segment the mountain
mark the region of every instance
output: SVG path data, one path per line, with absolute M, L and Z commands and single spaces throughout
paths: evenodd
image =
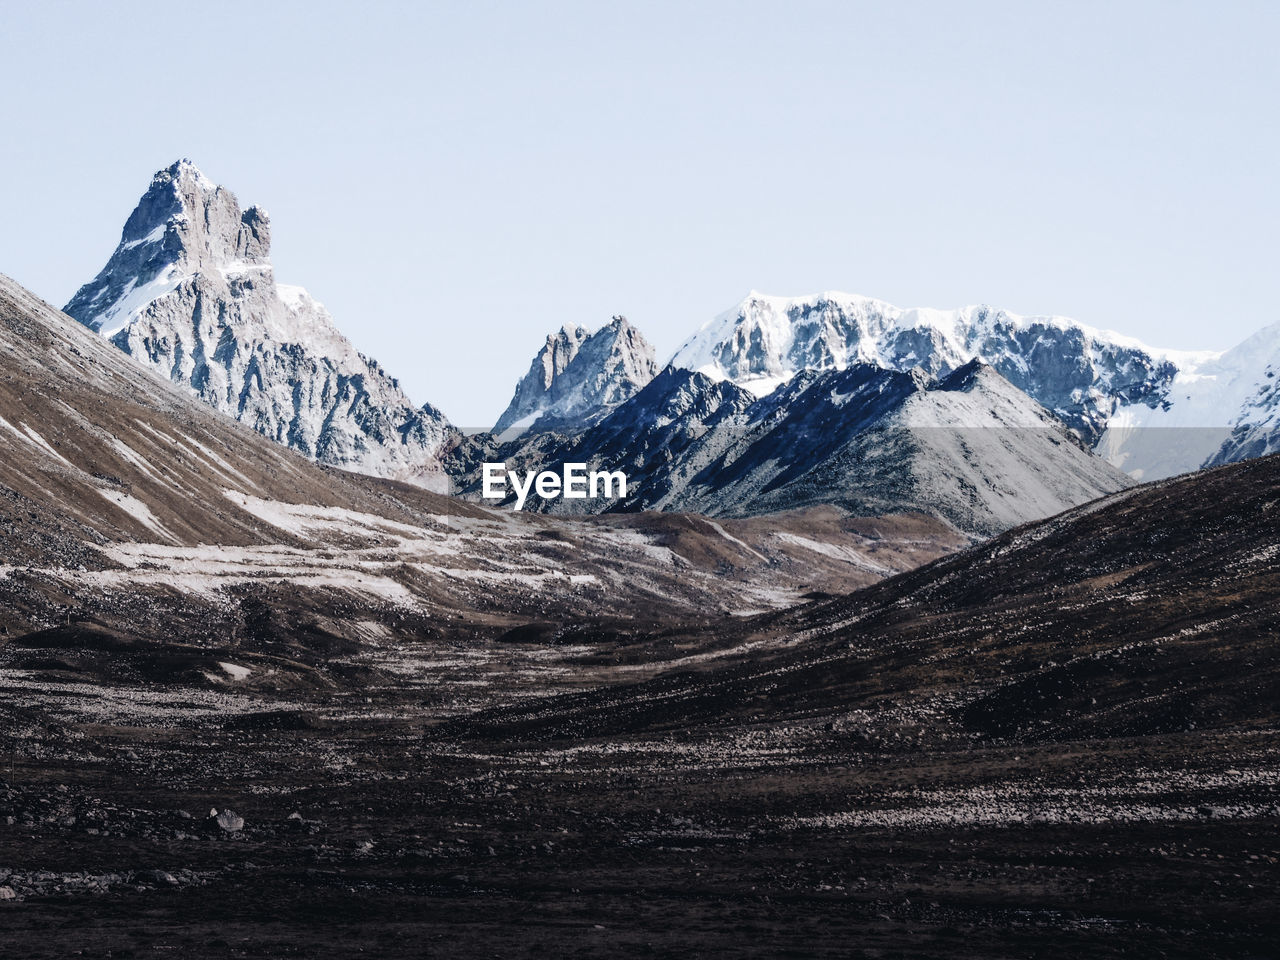
M 1266 327 L 1237 346 L 1221 354 L 1208 354 L 1182 366 L 1160 403 L 1154 406 L 1137 406 L 1121 410 L 1113 417 L 1098 446 L 1098 453 L 1140 478 L 1157 479 L 1209 466 L 1261 456 L 1280 449 L 1280 410 L 1277 405 L 1276 378 L 1280 370 L 1280 324 Z
M 861 363 L 823 374 L 803 373 L 747 411 L 751 425 L 671 503 L 674 508 L 734 516 L 827 502 L 856 514 L 875 514 L 913 504 L 971 533 L 988 536 L 1028 521 L 1041 519 L 1127 486 L 1132 481 L 1089 451 L 1054 417 L 987 365 L 972 360 L 943 377 L 934 379 L 919 369 L 904 373 Z
M 516 469 L 552 469 L 564 462 L 583 462 L 595 469 L 621 470 L 628 476 L 628 496 L 621 500 L 530 499 L 524 508 L 556 513 L 661 509 L 731 517 L 753 516 L 821 504 L 834 505 L 854 515 L 878 515 L 913 510 L 932 514 L 973 535 L 986 535 L 1050 515 L 1130 484 L 1128 477 L 1088 451 L 1064 425 L 992 369 L 974 360 L 939 379 L 918 368 L 905 373 L 864 362 L 825 372 L 803 371 L 760 400 L 730 381 L 670 366 L 638 393 L 577 438 L 537 435 L 489 448 L 465 464 L 450 467 L 464 494 L 479 495 L 478 462 L 503 460 Z
M 855 521 L 823 509 L 770 520 L 716 523 L 672 514 L 565 520 L 485 509 L 411 485 L 319 465 L 199 402 L 189 390 L 140 365 L 87 329 L 0 276 L 0 634 L 20 634 L 77 619 L 159 642 L 205 645 L 183 653 L 219 673 L 209 650 L 222 650 L 258 603 L 275 609 L 279 628 L 291 623 L 316 643 L 365 644 L 372 622 L 377 636 L 407 645 L 440 636 L 491 637 L 553 613 L 591 620 L 601 615 L 632 622 L 774 608 L 813 592 L 852 589 L 962 546 L 965 538 L 923 515 Z
M 981 305 L 952 310 L 905 309 L 871 298 L 838 292 L 795 298 L 771 297 L 753 291 L 739 305 L 708 322 L 676 351 L 670 363 L 721 379 L 729 379 L 763 396 L 802 370 L 841 369 L 856 362 L 873 363 L 887 369 L 906 370 L 918 367 L 935 376 L 943 376 L 975 358 L 983 361 L 1074 429 L 1092 445 L 1101 436 L 1110 417 L 1123 406 L 1159 404 L 1182 364 L 1198 355 L 1153 350 L 1131 338 L 1096 330 L 1061 317 L 1023 317 Z
M 629 477 L 629 488 L 636 491 L 618 504 L 611 500 L 539 501 L 531 498 L 524 508 L 559 513 L 587 513 L 622 510 L 660 509 L 672 490 L 684 482 L 681 473 L 697 462 L 698 450 L 707 442 L 707 436 L 722 427 L 735 432 L 739 416 L 753 404 L 755 397 L 731 383 L 717 382 L 700 374 L 668 367 L 642 389 L 579 435 L 531 432 L 504 443 L 491 438 L 470 438 L 475 448 L 460 447 L 445 464 L 461 495 L 477 498 L 481 493 L 480 469 L 484 462 L 505 462 L 513 469 L 557 469 L 562 462 L 585 462 L 598 469 L 621 470 Z
M 1134 339 L 1058 317 L 1025 317 L 984 306 L 945 310 L 899 308 L 879 300 L 839 292 L 787 299 L 753 292 L 736 307 L 711 320 L 677 350 L 671 363 L 734 382 L 762 395 L 804 370 L 840 369 L 855 362 L 871 362 L 890 369 L 907 370 L 918 366 L 939 377 L 973 359 L 982 360 L 1077 431 L 1100 455 L 1137 479 L 1156 479 L 1280 450 L 1280 425 L 1274 379 L 1280 368 L 1280 325 L 1267 327 L 1228 352 L 1153 349 Z
M 270 258 L 270 223 L 266 211 L 254 205 L 242 211 L 235 197 L 184 159 L 157 173 L 125 224 L 118 246 L 99 275 L 75 294 L 65 311 L 151 369 L 190 389 L 209 405 L 321 463 L 432 486 L 443 483 L 438 456 L 450 428 L 442 414 L 430 406 L 416 407 L 375 361 L 360 354 L 340 332 L 328 312 L 302 288 L 276 284 Z
M 547 339 L 524 378 L 518 383 L 511 401 L 492 431 L 506 440 L 529 430 L 575 433 L 604 417 L 608 411 L 636 393 L 658 374 L 652 346 L 623 316 L 615 316 L 609 324 L 592 333 L 579 326 L 565 327 Z

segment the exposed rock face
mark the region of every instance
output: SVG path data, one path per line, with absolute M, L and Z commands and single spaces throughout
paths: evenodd
M 712 320 L 677 350 L 671 363 L 721 379 L 730 379 L 762 395 L 801 371 L 840 369 L 861 361 L 904 372 L 917 367 L 940 377 L 978 358 L 1080 433 L 1092 445 L 1117 409 L 1134 404 L 1155 405 L 1163 399 L 1184 355 L 1153 350 L 1131 339 L 1093 329 L 1059 317 L 1022 317 L 981 305 L 953 310 L 903 309 L 875 299 L 833 292 L 801 298 L 772 297 L 753 292 L 735 308 Z
M 1053 514 L 1129 485 L 1125 474 L 1091 453 L 1065 425 L 992 369 L 974 360 L 939 379 L 920 368 L 904 372 L 859 362 L 842 370 L 804 371 L 762 400 L 729 381 L 670 366 L 641 391 L 576 438 L 537 434 L 474 452 L 467 461 L 450 463 L 459 487 L 472 496 L 479 492 L 479 464 L 504 459 L 512 469 L 558 469 L 561 463 L 587 463 L 591 469 L 624 471 L 629 479 L 627 499 L 529 499 L 524 508 L 556 513 L 656 509 L 742 518 L 828 503 L 860 516 L 911 511 L 933 514 L 969 534 L 986 535 Z
M 324 464 L 436 486 L 444 483 L 438 456 L 449 429 L 444 416 L 429 405 L 417 408 L 376 362 L 360 354 L 337 329 L 330 314 L 302 288 L 276 284 L 270 260 L 270 227 L 267 213 L 256 205 L 242 211 L 234 195 L 207 178 L 185 159 L 158 173 L 125 225 L 119 245 L 101 273 L 74 296 L 65 311 L 147 366 L 192 389 L 202 401 Z
M 938 379 L 918 369 L 902 373 L 860 363 L 842 370 L 800 375 L 747 412 L 753 423 L 675 499 L 680 509 L 706 510 L 730 516 L 830 503 L 861 516 L 875 514 L 885 503 L 928 512 L 967 532 L 985 536 L 1057 513 L 1130 485 L 1127 476 L 1091 453 L 1063 424 L 989 366 L 973 361 Z
M 514 436 L 529 429 L 575 433 L 600 419 L 651 381 L 658 371 L 652 346 L 623 316 L 615 316 L 611 322 L 591 335 L 584 327 L 565 327 L 547 339 L 524 378 L 518 383 L 512 400 L 493 428 L 494 434 Z

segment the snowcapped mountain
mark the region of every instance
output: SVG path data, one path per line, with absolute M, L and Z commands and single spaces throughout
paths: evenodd
M 1193 362 L 1184 363 L 1159 405 L 1124 408 L 1113 417 L 1097 448 L 1099 454 L 1141 479 L 1156 479 L 1201 468 L 1260 456 L 1280 450 L 1280 400 L 1275 379 L 1280 372 L 1280 323 L 1265 328 L 1222 354 L 1203 354 Z
M 616 454 L 627 430 L 641 461 L 666 451 L 671 492 L 692 488 L 691 461 L 677 461 L 672 444 L 697 442 L 704 458 L 712 451 L 702 434 L 726 435 L 699 419 L 702 402 L 742 415 L 755 398 L 764 398 L 807 373 L 841 371 L 863 364 L 942 379 L 978 359 L 1074 430 L 1097 453 L 1137 478 L 1149 480 L 1280 449 L 1280 326 L 1269 328 L 1227 353 L 1168 351 L 1058 317 L 1023 317 L 980 305 L 953 310 L 904 309 L 870 298 L 835 292 L 790 299 L 754 293 L 706 325 L 675 352 L 671 366 L 736 387 L 713 396 L 703 380 L 665 378 L 641 406 L 631 403 L 659 376 L 653 348 L 622 316 L 594 332 L 569 325 L 547 339 L 493 430 L 501 436 L 462 440 L 436 408 L 412 404 L 397 382 L 341 335 L 327 311 L 302 288 L 276 284 L 270 258 L 270 221 L 261 207 L 241 209 L 234 196 L 184 160 L 158 172 L 124 226 L 119 244 L 101 273 L 68 302 L 66 312 L 150 368 L 188 388 L 208 404 L 322 463 L 440 488 L 447 482 L 441 458 L 454 478 L 467 475 L 476 458 L 498 451 L 502 441 L 527 435 L 517 446 L 529 451 L 560 449 L 561 441 L 532 434 L 581 435 L 626 409 L 633 418 L 669 416 L 664 410 L 690 404 L 689 423 L 616 420 L 607 440 Z M 782 389 L 774 404 L 797 402 L 798 391 Z
M 952 310 L 903 309 L 878 300 L 841 292 L 795 298 L 773 297 L 753 292 L 736 307 L 711 320 L 677 350 L 670 363 L 721 379 L 729 379 L 762 396 L 803 370 L 842 369 L 860 361 L 903 372 L 918 367 L 935 376 L 943 376 L 974 359 L 982 360 L 1077 431 L 1090 443 L 1097 442 L 1113 413 L 1125 406 L 1159 403 L 1184 362 L 1194 355 L 1154 350 L 1135 340 L 1088 327 L 1060 317 L 1022 317 L 981 305 Z
M 803 371 L 760 400 L 733 382 L 670 366 L 638 393 L 577 438 L 534 435 L 486 451 L 486 459 L 503 459 L 514 469 L 555 469 L 562 462 L 584 462 L 597 469 L 624 470 L 630 482 L 627 500 L 529 500 L 525 508 L 557 513 L 658 508 L 740 518 L 829 503 L 860 516 L 914 511 L 932 513 L 971 535 L 986 535 L 1057 512 L 1129 485 L 1125 475 L 1089 452 L 1067 427 L 991 368 L 973 360 L 939 380 L 920 368 L 902 372 L 859 361 L 841 370 Z M 473 465 L 455 476 L 467 494 L 479 493 Z
M 652 380 L 657 371 L 653 348 L 623 316 L 615 316 L 612 321 L 592 334 L 580 326 L 565 326 L 556 334 L 548 336 L 524 378 L 518 383 L 512 400 L 493 428 L 495 435 L 515 437 L 536 425 L 538 431 L 576 432 L 597 421 Z
M 989 366 L 974 360 L 937 379 L 918 368 L 906 373 L 860 363 L 837 371 L 803 373 L 748 412 L 754 422 L 709 471 L 678 498 L 681 509 L 712 509 L 727 515 L 770 512 L 828 502 L 858 514 L 916 509 L 944 518 L 966 532 L 987 535 L 1054 514 L 1130 484 L 1125 475 L 1089 452 L 1064 424 Z
M 772 297 L 753 292 L 736 307 L 711 320 L 678 349 L 670 362 L 765 394 L 805 370 L 841 369 L 855 362 L 870 362 L 895 371 L 919 368 L 940 377 L 973 359 L 980 359 L 1072 427 L 1101 456 L 1139 480 L 1157 479 L 1209 466 L 1280 451 L 1280 402 L 1275 381 L 1280 372 L 1280 325 L 1269 326 L 1228 352 L 1155 349 L 1134 339 L 1058 317 L 1024 317 L 980 305 L 953 310 L 903 309 L 876 299 L 834 292 L 795 298 Z
M 450 429 L 443 415 L 430 406 L 415 407 L 394 380 L 371 359 L 361 355 L 339 331 L 329 313 L 302 288 L 276 284 L 270 259 L 270 226 L 267 212 L 253 205 L 242 211 L 233 193 L 210 180 L 185 159 L 157 173 L 125 225 L 120 242 L 102 272 L 74 295 L 64 311 L 145 365 L 194 391 L 206 403 L 322 463 L 434 487 L 444 483 L 438 457 Z
M 1232 425 L 1230 434 L 1204 465 L 1213 466 L 1258 457 L 1280 452 L 1280 381 L 1280 325 L 1272 325 L 1225 355 L 1214 366 L 1218 369 L 1228 368 L 1238 358 L 1251 357 L 1247 375 L 1239 377 L 1239 381 L 1248 383 L 1247 394 Z

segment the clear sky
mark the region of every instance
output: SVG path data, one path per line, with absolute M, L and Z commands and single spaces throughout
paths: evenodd
M 432 401 L 463 427 L 491 425 L 547 333 L 568 322 L 595 328 L 624 312 L 665 358 L 688 334 L 754 289 L 780 295 L 844 289 L 908 306 L 952 307 L 979 301 L 1022 313 L 1057 313 L 1171 348 L 1225 348 L 1280 317 L 1280 2 L 1094 2 L 380 3 L 1 3 L 0 268 L 58 306 L 102 267 L 152 173 L 182 156 L 271 216 L 277 279 L 308 287 L 361 349 L 401 379 L 415 402 Z

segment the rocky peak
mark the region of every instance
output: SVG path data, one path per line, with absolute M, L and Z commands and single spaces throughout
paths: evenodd
M 122 234 L 122 244 L 151 242 L 158 234 L 166 241 L 164 246 L 175 254 L 175 260 L 192 272 L 203 267 L 222 266 L 237 263 L 266 263 L 270 253 L 270 229 L 268 213 L 254 205 L 242 211 L 234 194 L 210 180 L 191 161 L 183 159 L 156 173 L 148 189 L 127 221 Z
M 517 384 L 512 400 L 493 428 L 496 434 L 518 435 L 537 424 L 536 429 L 575 433 L 603 418 L 608 412 L 646 385 L 658 372 L 653 348 L 624 316 L 618 315 L 593 334 L 578 326 L 566 326 L 548 338 L 523 379 Z
M 555 335 L 548 335 L 544 346 L 535 360 L 535 367 L 540 367 L 542 372 L 541 383 L 543 390 L 550 388 L 555 379 L 563 372 L 576 356 L 582 344 L 591 335 L 585 327 L 565 325 Z
M 234 194 L 211 180 L 184 159 L 156 173 L 126 223 L 119 244 L 98 276 L 79 290 L 64 310 L 150 368 L 191 389 L 207 403 L 318 461 L 358 471 L 434 485 L 439 474 L 438 454 L 449 427 L 433 406 L 415 407 L 377 363 L 361 355 L 339 330 L 325 308 L 301 288 L 276 284 L 270 259 L 270 225 L 267 213 L 254 205 L 242 211 Z

